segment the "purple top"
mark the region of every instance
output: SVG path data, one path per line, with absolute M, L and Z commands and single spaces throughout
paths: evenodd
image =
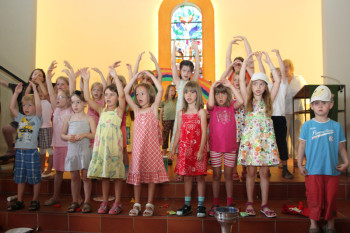
M 238 146 L 236 140 L 236 127 L 235 112 L 234 105 L 235 101 L 233 101 L 229 107 L 221 107 L 214 105 L 213 110 L 209 110 L 210 115 L 209 132 L 209 145 L 210 151 L 221 152 L 231 152 L 237 150 Z

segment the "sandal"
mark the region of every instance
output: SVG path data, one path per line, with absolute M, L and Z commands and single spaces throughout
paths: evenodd
M 256 213 L 253 206 L 254 205 L 253 202 L 247 202 L 246 205 L 246 210 L 245 212 L 250 216 L 256 216 Z
M 140 203 L 135 203 L 133 206 L 133 210 L 132 208 L 129 212 L 129 216 L 137 216 L 139 215 L 141 210 L 141 206 Z
M 109 214 L 112 215 L 117 215 L 121 213 L 122 211 L 122 205 L 118 203 L 115 202 L 112 207 L 109 211 Z
M 30 202 L 29 211 L 36 211 L 40 209 L 40 205 L 39 201 L 35 201 L 37 200 L 33 201 Z
M 146 208 L 144 212 L 143 211 L 143 216 L 147 216 L 148 217 L 153 216 L 154 209 L 154 205 L 150 203 L 147 203 L 145 208 Z
M 237 173 L 233 173 L 233 181 L 240 181 L 240 178 L 238 173 L 236 172 Z
M 260 209 L 261 213 L 263 213 L 266 217 L 270 218 L 273 218 L 277 216 L 277 215 L 273 209 L 272 211 L 266 203 L 265 205 L 261 206 L 261 211 Z
M 47 206 L 51 206 L 59 203 L 61 201 L 57 199 L 54 199 L 53 197 L 49 199 L 44 202 L 44 205 Z
M 7 207 L 7 210 L 10 211 L 23 209 L 25 206 L 23 201 L 16 201 L 15 203 Z
M 215 209 L 220 206 L 214 204 L 214 206 L 213 204 L 211 208 L 208 212 L 208 215 L 212 217 L 216 216 L 215 215 Z
M 83 205 L 82 209 L 82 213 L 90 213 L 92 210 L 91 203 L 87 202 L 86 201 Z
M 80 206 L 77 202 L 73 202 L 68 206 L 67 211 L 67 213 L 72 213 L 77 212 L 77 211 Z
M 107 214 L 108 212 L 108 202 L 102 202 L 98 210 L 98 213 L 101 214 Z

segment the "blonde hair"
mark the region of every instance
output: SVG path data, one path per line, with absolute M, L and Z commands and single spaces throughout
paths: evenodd
M 122 84 L 124 88 L 125 88 L 125 87 L 127 84 L 125 77 L 122 75 L 118 75 L 118 78 Z
M 153 86 L 149 84 L 145 83 L 142 83 L 138 84 L 135 88 L 135 97 L 134 101 L 137 106 L 141 108 L 141 106 L 138 101 L 137 98 L 136 94 L 137 90 L 137 88 L 141 87 L 145 87 L 146 90 L 148 94 L 148 102 L 149 106 L 153 104 L 155 100 L 155 96 L 156 96 L 155 90 Z
M 35 99 L 33 94 L 27 94 L 23 96 L 21 102 L 22 100 L 22 104 L 25 102 L 30 102 L 34 104 L 35 106 Z
M 284 59 L 283 62 L 285 66 L 289 66 L 290 70 L 294 73 L 294 67 L 293 62 L 289 59 Z
M 186 112 L 188 108 L 188 104 L 185 99 L 185 94 L 190 91 L 190 92 L 194 92 L 197 94 L 196 99 L 196 105 L 195 103 L 196 108 L 198 111 L 203 108 L 204 104 L 203 100 L 202 95 L 201 87 L 199 86 L 198 82 L 194 81 L 188 81 L 184 87 L 183 94 L 183 111 Z
M 63 76 L 59 76 L 56 80 L 56 84 L 58 80 L 62 80 L 63 81 L 69 86 L 69 79 L 68 78 Z
M 91 87 L 90 91 L 92 92 L 93 88 L 98 87 L 102 90 L 102 94 L 104 90 L 103 91 L 103 87 L 102 83 L 98 82 L 94 82 Z M 92 99 L 95 100 L 93 95 L 92 94 Z M 102 96 L 103 98 L 103 95 Z
M 267 117 L 271 117 L 273 110 L 273 104 L 271 100 L 271 97 L 269 89 L 267 83 L 265 82 L 266 85 L 264 93 L 262 95 L 262 100 L 264 101 L 265 105 L 265 113 Z M 245 109 L 245 113 L 252 112 L 253 112 L 253 103 L 254 95 L 252 89 L 252 83 L 256 81 L 252 81 L 251 83 L 250 81 L 249 87 L 247 105 Z
M 168 102 L 168 99 L 170 88 L 174 88 L 175 90 L 175 94 L 173 100 L 172 98 L 173 103 L 176 99 L 176 86 L 171 84 L 172 85 L 168 85 L 165 93 L 164 100 L 165 103 Z
M 220 106 L 219 105 L 216 100 L 215 95 L 218 93 L 225 93 L 227 94 L 227 98 L 226 101 L 223 106 L 226 107 L 227 107 L 231 106 L 232 100 L 232 93 L 231 89 L 230 89 L 222 84 L 218 85 L 218 86 L 214 88 L 214 102 L 216 106 Z

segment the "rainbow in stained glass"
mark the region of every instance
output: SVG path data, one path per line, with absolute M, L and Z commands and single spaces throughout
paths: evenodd
M 191 39 L 194 39 L 197 43 L 199 51 L 200 61 L 200 66 L 201 68 L 203 63 L 202 58 L 202 47 L 203 49 L 202 40 L 202 15 L 200 11 L 197 7 L 190 5 L 182 5 L 176 9 L 173 13 L 171 21 L 171 40 L 176 40 L 176 62 L 179 67 L 179 63 L 183 60 L 189 60 L 195 63 L 195 57 L 194 50 L 191 44 Z

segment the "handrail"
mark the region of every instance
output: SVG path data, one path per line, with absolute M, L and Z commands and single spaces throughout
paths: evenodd
M 24 81 L 14 74 L 2 66 L 0 64 L 0 70 L 4 71 L 5 73 L 9 75 L 15 79 L 20 82 L 24 82 Z

